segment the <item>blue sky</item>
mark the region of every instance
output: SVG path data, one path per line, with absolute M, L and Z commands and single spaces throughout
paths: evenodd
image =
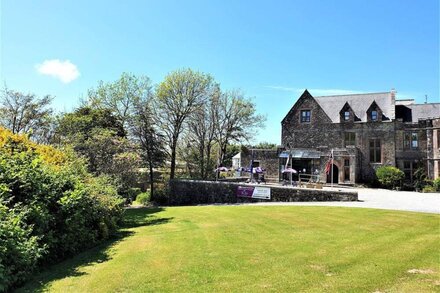
M 261 130 L 256 140 L 280 143 L 280 122 L 303 90 L 307 88 L 315 95 L 355 92 L 380 92 L 396 88 L 398 98 L 413 98 L 423 103 L 426 93 L 430 102 L 439 102 L 439 0 L 407 1 L 403 0 L 371 1 L 352 0 L 344 1 L 235 1 L 231 0 L 213 1 L 42 1 L 1 0 L 1 41 L 0 80 L 10 88 L 40 95 L 49 94 L 55 96 L 54 106 L 59 110 L 70 110 L 78 105 L 79 98 L 100 80 L 114 81 L 125 71 L 149 76 L 155 84 L 160 82 L 167 73 L 178 68 L 188 67 L 212 74 L 224 89 L 240 88 L 256 102 L 258 111 L 268 117 L 265 129 Z M 60 61 L 43 63 L 49 60 Z

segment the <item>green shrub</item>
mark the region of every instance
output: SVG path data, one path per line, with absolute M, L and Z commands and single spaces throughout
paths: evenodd
M 440 192 L 440 178 L 438 178 L 433 181 L 433 186 L 435 190 L 435 191 Z
M 139 204 L 145 205 L 149 203 L 150 201 L 150 192 L 148 191 L 146 192 L 145 192 L 138 194 L 136 198 L 136 202 Z
M 397 168 L 390 166 L 381 166 L 383 167 L 379 167 L 376 171 L 376 175 L 378 179 L 379 182 L 386 188 L 395 188 L 400 185 L 401 182 L 404 178 L 404 173 L 400 170 Z
M 426 193 L 435 192 L 436 192 L 435 188 L 433 186 L 429 185 L 425 185 L 423 188 L 422 192 Z
M 39 237 L 31 235 L 32 231 L 31 227 L 25 224 L 23 220 L 24 214 L 14 209 L 10 210 L 4 205 L 0 203 L 0 292 L 8 291 L 12 284 L 17 284 L 25 281 L 30 275 L 35 268 L 38 260 L 46 250 L 38 243 Z
M 414 186 L 416 190 L 417 191 L 418 191 L 422 190 L 427 183 L 426 180 L 427 178 L 425 170 L 423 167 L 419 167 L 414 173 L 413 176 Z
M 118 192 L 122 197 L 126 199 L 126 203 L 128 204 L 136 200 L 137 196 L 141 193 L 141 189 L 139 188 L 122 188 L 122 190 Z
M 66 156 L 66 162 L 54 164 L 45 159 L 36 150 L 25 143 L 14 141 L 13 145 L 6 141 L 0 148 L 0 291 L 8 291 L 23 282 L 37 266 L 55 262 L 79 252 L 84 249 L 92 246 L 114 234 L 122 217 L 123 209 L 123 201 L 118 195 L 116 189 L 107 177 L 94 177 L 86 171 L 86 166 L 82 160 Z
M 169 198 L 168 193 L 169 193 L 168 189 L 164 187 L 160 187 L 155 189 L 153 194 L 151 197 L 151 201 L 158 205 L 167 205 L 169 200 Z

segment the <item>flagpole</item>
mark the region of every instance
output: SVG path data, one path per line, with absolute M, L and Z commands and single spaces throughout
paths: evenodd
M 334 161 L 333 152 L 333 147 L 331 150 L 331 188 L 333 188 L 333 165 Z

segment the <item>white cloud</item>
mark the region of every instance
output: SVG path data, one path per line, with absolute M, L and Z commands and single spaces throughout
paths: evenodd
M 356 94 L 361 93 L 363 92 L 353 90 L 341 89 L 308 89 L 309 92 L 314 96 L 324 96 L 335 95 Z M 283 86 L 263 86 L 266 88 L 283 91 L 293 92 L 294 93 L 301 94 L 305 89 L 296 88 Z
M 64 83 L 69 83 L 76 79 L 81 75 L 76 65 L 72 63 L 68 60 L 62 61 L 58 59 L 53 59 L 51 60 L 46 60 L 41 64 L 37 64 L 35 67 L 40 74 L 47 75 L 54 77 L 58 79 Z

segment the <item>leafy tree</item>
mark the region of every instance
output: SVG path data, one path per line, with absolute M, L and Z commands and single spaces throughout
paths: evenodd
M 97 175 L 102 174 L 109 175 L 116 179 L 120 192 L 124 192 L 135 184 L 136 177 L 135 174 L 140 162 L 140 158 L 136 151 L 136 147 L 126 138 L 126 133 L 122 124 L 111 112 L 109 109 L 94 109 L 88 106 L 84 106 L 71 113 L 65 114 L 60 121 L 58 131 L 61 143 L 72 145 L 74 150 L 87 159 L 88 167 L 89 171 Z
M 216 116 L 215 107 L 220 93 L 220 89 L 218 85 L 215 85 L 205 103 L 191 115 L 188 121 L 188 131 L 185 139 L 188 146 L 182 151 L 186 151 L 185 158 L 189 158 L 193 157 L 193 162 L 199 167 L 196 171 L 200 178 L 207 179 L 213 168 L 212 151 L 215 144 Z M 191 170 L 191 166 L 189 164 L 187 169 Z
M 156 105 L 162 130 L 166 136 L 169 149 L 169 154 L 171 163 L 170 174 L 170 179 L 175 178 L 176 158 L 176 152 L 180 135 L 184 129 L 184 125 L 192 114 L 199 109 L 208 98 L 214 85 L 213 79 L 210 75 L 194 71 L 190 69 L 183 69 L 172 72 L 166 76 L 164 81 L 160 83 L 157 89 L 157 94 Z
M 46 96 L 40 99 L 34 94 L 26 94 L 16 91 L 4 87 L 0 100 L 0 125 L 10 130 L 14 133 L 26 133 L 35 140 L 45 142 L 49 141 L 53 124 L 52 110 L 49 106 L 52 101 L 52 97 Z
M 129 122 L 133 113 L 136 104 L 141 100 L 146 100 L 151 92 L 151 82 L 149 78 L 145 76 L 140 76 L 138 77 L 130 73 L 123 73 L 119 79 L 113 82 L 107 83 L 101 81 L 96 89 L 90 89 L 88 93 L 88 100 L 91 106 L 110 110 L 112 113 L 119 121 L 125 129 L 129 129 Z
M 222 93 L 215 106 L 216 120 L 216 140 L 219 146 L 219 153 L 218 166 L 222 165 L 225 159 L 228 144 L 236 142 L 240 142 L 249 140 L 254 135 L 256 130 L 264 125 L 265 117 L 256 113 L 256 107 L 252 100 L 245 98 L 241 92 L 237 90 Z
M 260 149 L 267 149 L 276 150 L 277 148 L 277 144 L 266 142 L 261 142 L 253 146 L 253 148 Z
M 154 169 L 160 166 L 162 166 L 165 161 L 166 153 L 164 149 L 165 139 L 163 135 L 158 131 L 154 119 L 154 112 L 152 108 L 151 101 L 152 97 L 151 96 L 147 99 L 138 100 L 135 104 L 134 114 L 131 120 L 131 129 L 134 139 L 137 143 L 140 149 L 140 154 L 143 161 L 147 163 L 149 168 L 150 194 L 154 197 Z

